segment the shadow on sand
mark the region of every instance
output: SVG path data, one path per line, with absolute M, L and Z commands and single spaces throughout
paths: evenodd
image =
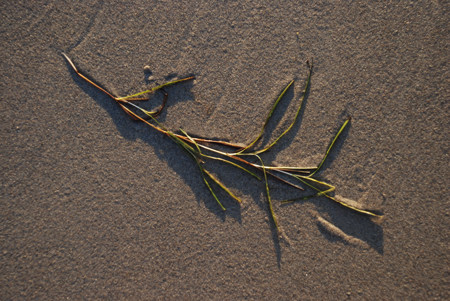
M 219 188 L 215 189 L 219 198 L 227 210 L 223 212 L 213 198 L 204 184 L 196 163 L 187 156 L 185 151 L 175 145 L 171 139 L 151 129 L 145 124 L 131 120 L 127 114 L 110 98 L 80 78 L 67 63 L 73 79 L 79 87 L 109 113 L 121 135 L 128 140 L 135 140 L 139 139 L 150 145 L 159 158 L 164 161 L 189 185 L 199 201 L 203 200 L 205 207 L 213 213 L 223 221 L 228 217 L 242 223 L 242 210 L 240 205 Z M 344 232 L 365 242 L 381 254 L 383 253 L 383 233 L 382 228 L 365 216 L 355 213 L 324 198 L 316 198 L 307 201 L 314 203 L 331 217 L 333 224 Z M 265 212 L 269 211 L 266 199 L 261 197 L 261 192 L 265 190 L 264 182 L 259 182 L 248 174 L 238 171 L 232 166 L 218 162 L 211 162 L 205 167 L 214 172 L 220 173 L 220 178 L 223 183 L 235 191 L 250 195 L 257 205 Z M 297 121 L 291 130 L 271 151 L 264 155 L 264 160 L 268 165 L 275 157 L 277 152 L 288 147 L 292 142 L 294 137 L 300 128 L 309 93 L 307 92 Z M 168 106 L 180 101 L 190 101 L 194 98 L 190 91 L 193 82 L 186 82 L 165 88 L 169 95 Z M 281 120 L 288 108 L 289 103 L 298 101 L 299 96 L 295 96 L 291 87 L 275 111 L 272 120 Z M 281 267 L 282 250 L 277 232 L 274 225 L 271 225 L 273 243 L 279 268 Z M 342 134 L 323 167 L 325 169 L 338 155 L 342 146 L 342 142 L 348 134 L 348 128 Z M 272 134 L 277 130 L 277 121 L 270 121 L 265 132 Z M 333 235 L 319 227 L 325 238 L 331 241 L 336 239 Z M 156 93 L 152 99 L 152 103 L 160 103 L 163 96 Z M 165 111 L 158 118 L 163 124 L 166 117 Z M 266 135 L 262 143 L 267 143 L 269 137 L 274 135 Z M 282 185 L 269 180 L 269 186 Z M 170 78 L 177 77 L 171 73 Z

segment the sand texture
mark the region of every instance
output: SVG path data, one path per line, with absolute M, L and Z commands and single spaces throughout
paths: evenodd
M 395 4 L 367 1 L 284 1 L 282 5 L 267 1 L 89 1 L 1 1 L 0 147 L 1 181 L 0 192 L 0 300 L 242 300 L 440 300 L 449 299 L 449 68 L 449 5 L 444 1 L 403 1 Z M 269 124 L 267 142 L 290 123 L 307 73 L 306 60 L 315 59 L 311 88 L 300 115 L 301 119 L 271 152 L 264 155 L 265 162 L 287 165 L 317 165 L 346 116 L 353 118 L 318 177 L 336 186 L 336 195 L 363 207 L 384 211 L 385 217 L 381 224 L 321 197 L 285 206 L 279 202 L 302 194 L 273 180 L 269 182 L 277 216 L 291 243 L 277 242 L 268 214 L 264 184 L 238 170 L 222 164 L 211 165 L 211 170 L 245 202 L 240 206 L 224 193 L 218 193 L 228 210 L 223 214 L 203 183 L 196 164 L 168 138 L 127 116 L 112 100 L 77 77 L 60 53 L 67 53 L 79 68 L 117 95 L 128 95 L 182 76 L 195 75 L 196 80 L 167 88 L 169 103 L 159 120 L 172 129 L 182 128 L 195 136 L 224 138 L 239 143 L 249 142 L 257 135 L 274 100 L 291 79 L 297 80 L 273 117 L 282 121 Z M 155 95 L 155 107 L 162 99 Z

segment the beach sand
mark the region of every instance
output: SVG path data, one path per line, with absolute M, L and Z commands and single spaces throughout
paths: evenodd
M 2 2 L 0 102 L 1 217 L 0 298 L 4 300 L 30 299 L 189 300 L 353 300 L 448 299 L 449 159 L 448 4 L 437 1 L 421 1 L 394 5 L 311 1 L 290 1 L 274 6 L 271 1 L 145 1 L 123 2 L 83 1 L 77 4 L 49 1 Z M 279 201 L 303 195 L 275 181 L 269 181 L 276 214 L 291 244 L 276 240 L 267 209 L 264 183 L 228 166 L 217 164 L 210 167 L 244 202 L 240 207 L 223 193 L 218 193 L 228 210 L 223 214 L 205 186 L 194 161 L 168 138 L 129 118 L 112 100 L 77 77 L 60 53 L 65 52 L 79 68 L 118 95 L 128 95 L 182 76 L 196 75 L 195 81 L 167 88 L 169 102 L 159 120 L 172 129 L 182 128 L 194 135 L 247 143 L 257 135 L 274 100 L 290 80 L 297 79 L 274 116 L 282 122 L 270 124 L 268 139 L 277 135 L 293 116 L 307 73 L 306 60 L 315 60 L 311 88 L 299 120 L 288 135 L 264 158 L 266 164 L 317 165 L 346 116 L 352 116 L 351 126 L 343 133 L 319 177 L 336 186 L 336 195 L 386 214 L 382 222 L 375 222 L 322 197 L 282 207 Z M 155 104 L 161 101 L 160 95 L 155 95 Z

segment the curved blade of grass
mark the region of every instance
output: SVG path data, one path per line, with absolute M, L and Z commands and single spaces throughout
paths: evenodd
M 225 191 L 234 199 L 239 203 L 242 203 L 242 200 L 231 192 L 223 183 L 212 174 L 208 171 L 205 169 L 202 170 L 219 186 Z
M 221 183 L 210 174 L 202 165 L 199 158 L 190 151 L 191 150 L 195 152 L 195 154 L 202 155 L 201 151 L 198 145 L 184 130 L 180 129 L 181 132 L 196 146 L 197 150 L 196 153 L 193 148 L 181 139 L 174 134 L 170 132 L 169 133 L 173 139 L 190 153 L 196 160 L 198 166 L 201 172 L 204 181 L 210 192 L 222 210 L 225 211 L 226 209 L 220 201 L 207 180 L 205 174 L 207 175 L 215 182 L 221 187 L 228 192 L 231 196 L 235 198 L 235 196 Z M 238 202 L 241 201 L 237 198 Z
M 264 124 L 258 136 L 249 144 L 238 152 L 237 154 L 241 154 L 242 153 L 251 147 L 261 138 L 268 123 L 272 115 L 278 104 L 288 90 L 294 82 L 294 80 L 292 80 L 284 89 L 278 97 L 274 104 L 269 112 L 268 116 L 267 116 Z
M 208 175 L 211 180 L 212 180 L 220 187 L 225 191 L 234 199 L 239 203 L 242 203 L 242 200 L 240 199 L 235 195 L 218 179 L 212 174 L 200 165 L 198 166 L 200 167 L 202 174 Z M 200 155 L 204 156 L 206 155 L 203 155 L 199 146 L 196 141 L 191 138 L 187 132 L 180 128 L 180 130 L 196 147 Z M 211 187 L 203 175 L 204 179 L 204 180 L 213 196 L 216 200 L 223 210 L 225 210 L 225 208 L 214 193 Z
M 348 117 L 348 118 L 341 127 L 331 143 L 328 148 L 321 162 L 318 166 L 317 169 L 310 174 L 309 177 L 311 177 L 320 170 L 325 161 L 329 154 L 336 141 L 351 119 L 351 117 Z
M 353 210 L 360 213 L 371 216 L 379 218 L 383 217 L 383 214 L 380 214 L 372 212 L 373 211 L 358 208 L 344 202 L 328 195 L 326 193 L 324 196 L 345 207 Z
M 195 79 L 195 76 L 191 76 L 189 77 L 188 77 L 172 81 L 168 82 L 163 84 L 141 92 L 134 94 L 122 97 L 117 97 L 118 100 L 125 100 L 149 93 L 152 93 L 162 88 L 172 85 L 182 82 L 190 80 Z
M 174 141 L 184 149 L 188 151 L 196 160 L 200 160 L 199 159 L 198 157 L 202 154 L 200 154 L 192 147 L 184 141 L 171 132 L 169 130 L 168 134 Z
M 210 192 L 220 207 L 223 211 L 226 211 L 226 209 L 222 204 L 214 192 L 212 188 L 206 178 L 205 175 L 206 170 L 199 164 L 200 169 L 202 174 L 203 179 Z
M 335 190 L 335 188 L 333 185 L 330 189 L 321 191 L 315 194 L 292 199 L 286 200 L 281 201 L 282 204 L 286 204 L 291 203 L 298 201 L 302 201 L 317 197 L 324 195 Z
M 196 143 L 195 145 L 197 146 L 197 150 L 195 149 L 187 143 L 177 135 L 171 131 L 166 129 L 165 128 L 155 117 L 149 114 L 148 116 L 160 127 L 156 128 L 159 128 L 175 142 L 188 152 L 196 161 L 198 164 L 202 161 L 198 158 L 201 156 L 201 152 Z M 140 119 L 143 121 L 147 124 L 151 125 L 152 127 L 156 127 L 155 126 L 150 123 L 144 119 Z
M 295 177 L 301 181 L 309 187 L 314 189 L 318 191 L 324 191 L 322 190 L 321 190 L 315 186 L 307 182 L 304 182 L 304 180 L 312 182 L 316 184 L 324 186 L 331 190 L 330 192 L 335 190 L 335 186 L 334 186 L 323 181 L 320 181 L 314 178 L 312 178 L 308 175 L 309 176 L 304 176 L 296 175 Z
M 206 155 L 202 154 L 201 150 L 199 146 L 195 140 L 189 136 L 187 132 L 180 128 L 180 131 L 197 147 L 198 153 L 204 157 L 222 161 L 228 163 L 241 169 L 253 175 L 258 178 L 260 178 L 255 174 L 253 173 L 241 166 L 237 164 L 230 161 L 224 159 Z M 202 171 L 208 175 L 211 179 L 225 191 L 234 199 L 240 203 L 242 203 L 242 200 L 235 195 L 218 179 L 212 174 L 208 171 L 202 167 Z
M 123 104 L 131 106 L 142 112 L 144 114 L 151 117 L 156 117 L 160 112 L 160 110 L 153 111 L 149 111 L 127 100 L 117 100 L 118 104 L 123 108 Z M 134 117 L 133 115 L 132 117 Z
M 179 129 L 189 140 L 190 141 L 195 145 L 197 149 L 199 154 L 202 155 L 201 149 L 200 148 L 197 142 L 186 133 L 188 132 L 186 132 L 182 129 L 181 128 Z
M 229 142 L 229 141 L 216 140 L 203 138 L 193 137 L 194 140 L 198 142 L 210 144 L 216 144 L 234 148 L 239 149 L 243 148 L 245 146 L 242 144 Z
M 180 127 L 180 131 L 197 147 L 199 154 L 203 156 L 204 157 L 224 162 L 236 167 L 246 172 L 255 177 L 259 180 L 261 180 L 261 178 L 254 173 L 243 167 L 231 161 L 221 158 L 207 155 L 202 153 L 199 144 L 191 137 L 190 137 L 188 133 L 182 129 Z M 223 185 L 221 184 L 217 183 L 220 185 Z
M 304 191 L 304 188 L 288 181 L 268 171 L 266 171 L 266 173 L 278 180 L 286 184 L 299 190 Z
M 238 168 L 246 172 L 251 175 L 257 179 L 261 181 L 261 178 L 257 175 L 251 171 L 240 165 L 231 161 L 218 157 L 211 156 L 204 154 L 202 154 L 202 156 L 210 159 L 220 161 L 229 164 Z
M 384 216 L 377 213 L 375 213 L 369 210 L 361 209 L 346 203 L 333 197 L 327 194 L 332 191 L 326 191 L 321 190 L 310 184 L 306 181 L 310 181 L 329 187 L 333 187 L 332 192 L 333 191 L 335 187 L 327 183 L 320 181 L 317 180 L 308 176 L 297 176 L 298 179 L 303 183 L 313 189 L 320 192 L 318 193 L 322 196 L 324 196 L 345 207 L 353 210 L 354 211 L 367 215 L 375 217 L 380 217 Z
M 264 148 L 255 152 L 255 154 L 260 154 L 264 152 L 269 150 L 271 148 L 285 135 L 289 132 L 296 122 L 300 113 L 304 99 L 305 99 L 307 92 L 310 86 L 313 64 L 308 62 L 309 70 L 309 72 L 306 80 L 304 89 L 301 96 L 299 105 L 295 115 L 292 122 L 287 129 L 270 144 Z
M 263 162 L 261 158 L 257 155 L 254 155 L 260 160 L 264 176 L 265 183 L 266 189 L 267 198 L 269 207 L 269 211 L 273 222 L 276 228 L 278 235 L 281 235 L 281 230 L 278 224 L 277 218 L 273 209 L 273 207 L 270 194 L 268 182 L 266 170 Z
M 180 129 L 186 136 L 196 147 L 198 151 L 196 151 L 189 145 L 181 139 L 171 132 L 169 130 L 169 135 L 179 144 L 184 148 L 194 157 L 201 172 L 204 181 L 210 192 L 222 210 L 226 212 L 226 209 L 220 201 L 209 183 L 206 178 L 205 174 L 207 175 L 222 188 L 230 194 L 234 198 L 240 203 L 241 201 L 236 197 L 219 181 L 203 167 L 201 162 L 197 155 L 201 156 L 202 154 L 200 149 L 198 145 L 184 130 Z

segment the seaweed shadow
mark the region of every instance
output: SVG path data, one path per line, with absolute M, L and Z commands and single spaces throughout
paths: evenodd
M 186 156 L 183 152 L 182 148 L 173 148 L 174 143 L 178 139 L 171 134 L 169 136 L 172 140 L 152 130 L 146 125 L 141 123 L 137 123 L 127 118 L 125 113 L 116 105 L 111 105 L 111 98 L 118 100 L 118 98 L 113 96 L 108 92 L 92 83 L 88 84 L 85 79 L 80 78 L 81 75 L 71 61 L 66 57 L 68 63 L 73 69 L 71 74 L 75 82 L 79 85 L 81 89 L 98 103 L 103 108 L 110 114 L 114 121 L 118 130 L 125 139 L 132 140 L 139 139 L 152 146 L 159 158 L 164 161 L 183 178 L 185 182 L 189 185 L 196 196 L 197 200 L 203 199 L 206 207 L 224 221 L 227 215 L 242 223 L 241 210 L 241 206 L 230 198 L 222 198 L 227 211 L 221 210 L 211 199 L 210 195 L 206 196 L 207 189 L 198 184 L 201 177 L 192 177 L 192 174 L 199 174 L 194 161 L 190 160 L 179 160 L 179 157 Z M 266 181 L 268 203 L 259 201 L 260 196 L 257 190 L 250 190 L 250 194 L 256 202 L 258 206 L 271 213 L 272 222 L 275 227 L 271 227 L 277 261 L 279 267 L 281 262 L 281 249 L 280 244 L 281 230 L 277 223 L 276 217 L 272 210 L 272 206 L 268 186 L 267 178 Z M 176 103 L 182 99 L 185 100 L 193 99 L 193 95 L 189 92 L 192 86 L 192 82 L 184 82 L 177 86 L 176 91 L 171 87 L 167 87 L 168 92 L 171 96 L 171 103 Z M 258 154 L 264 152 L 274 145 L 281 137 L 285 135 L 292 137 L 300 126 L 300 122 L 296 122 L 299 116 L 302 116 L 304 112 L 304 106 L 300 106 L 293 122 L 285 132 L 272 144 L 267 148 L 247 155 L 254 155 L 259 158 Z M 281 94 L 270 112 L 262 131 L 268 124 L 268 129 L 272 133 L 276 127 L 268 123 L 271 116 L 274 112 L 279 100 L 286 94 L 287 98 L 294 99 L 294 93 L 287 92 L 293 80 Z M 248 190 L 247 181 L 241 181 L 234 176 L 228 176 L 227 182 L 239 191 Z M 314 171 L 310 171 L 311 176 L 315 174 L 321 167 L 337 139 L 349 121 L 348 119 L 341 128 L 339 132 L 331 144 L 322 162 Z M 312 66 L 311 64 L 310 71 L 302 97 L 301 103 L 306 103 L 307 96 L 309 95 L 309 83 L 312 71 Z M 217 167 L 226 175 L 231 175 L 232 166 L 225 164 L 225 166 Z M 185 140 L 191 140 L 192 144 L 196 146 L 201 155 L 201 151 L 197 144 L 192 138 L 185 134 Z M 334 216 L 337 223 L 343 224 L 344 219 L 338 215 Z M 259 169 L 263 171 L 266 177 L 266 169 L 262 160 Z M 302 179 L 310 181 L 312 179 L 305 176 L 298 176 L 301 182 L 305 183 Z M 370 240 L 375 247 L 379 245 L 379 238 L 374 240 Z M 326 191 L 321 191 L 317 196 L 324 195 L 332 199 L 332 197 L 328 196 Z M 262 132 L 260 136 L 253 142 L 249 146 L 244 148 L 244 151 L 261 138 Z M 182 145 L 187 144 L 181 140 L 181 146 L 190 153 L 188 148 Z M 218 203 L 222 206 L 207 183 L 208 187 Z M 280 110 L 283 116 L 288 107 L 285 107 Z M 337 143 L 335 147 L 339 150 L 342 146 L 342 143 Z M 373 214 L 373 213 L 359 209 L 360 213 Z M 160 116 L 160 120 L 165 120 L 165 112 Z M 369 241 L 369 239 L 362 234 L 362 240 Z M 283 143 L 281 147 L 288 147 L 289 143 Z M 359 210 L 351 206 L 347 205 L 345 206 L 354 210 Z M 374 228 L 375 233 L 380 233 L 379 229 Z M 250 164 L 254 167 L 258 167 L 255 162 Z M 262 142 L 267 142 L 267 136 L 265 136 Z M 158 96 L 154 95 L 153 99 L 158 100 Z M 343 208 L 339 208 L 342 212 L 347 211 Z M 98 89 L 102 90 L 105 93 L 99 93 Z M 293 127 L 295 131 L 288 132 Z M 268 160 L 273 159 L 273 153 Z M 225 189 L 230 196 L 232 194 Z M 367 223 L 363 227 L 368 228 Z M 220 186 L 221 183 L 214 181 Z M 195 151 L 194 147 L 189 148 Z M 212 165 L 221 163 L 215 162 Z M 286 174 L 293 175 L 285 171 Z M 333 206 L 338 206 L 334 202 Z M 330 157 L 332 160 L 335 155 Z M 224 195 L 223 190 L 220 194 Z M 324 183 L 319 181 L 320 185 Z M 328 163 L 323 165 L 326 167 Z M 205 171 L 201 168 L 201 172 Z

